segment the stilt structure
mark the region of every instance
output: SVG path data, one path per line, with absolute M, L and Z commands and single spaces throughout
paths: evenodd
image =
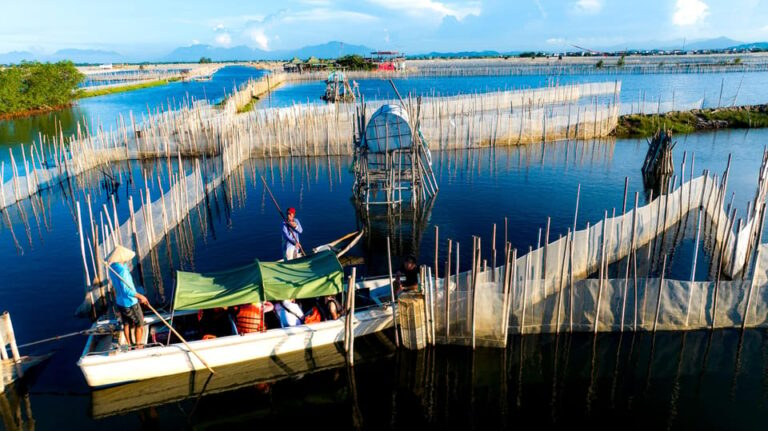
M 431 154 L 418 126 L 418 116 L 420 105 L 420 98 L 417 102 L 415 127 L 411 126 L 410 116 L 403 105 L 388 104 L 379 108 L 366 123 L 364 103 L 358 110 L 356 123 L 358 132 L 355 137 L 355 154 L 354 165 L 355 181 L 353 187 L 354 194 L 360 206 L 368 210 L 371 205 L 384 205 L 388 207 L 399 207 L 408 202 L 413 209 L 428 201 L 437 193 L 438 188 L 431 164 Z
M 644 182 L 646 188 L 653 188 L 658 197 L 662 185 L 666 185 L 671 177 L 674 173 L 673 149 L 677 143 L 672 141 L 672 136 L 670 131 L 666 130 L 658 130 L 654 135 L 652 140 L 648 142 L 649 147 L 641 170 L 643 174 Z
M 344 73 L 339 71 L 334 71 L 329 74 L 326 80 L 326 90 L 322 98 L 324 100 L 331 103 L 342 102 L 355 102 L 355 95 Z

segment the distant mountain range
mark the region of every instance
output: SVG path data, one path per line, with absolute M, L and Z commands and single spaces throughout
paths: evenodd
M 64 60 L 71 60 L 77 63 L 88 63 L 95 64 L 124 62 L 126 58 L 119 53 L 112 51 L 81 49 L 63 49 L 52 54 L 46 55 L 35 54 L 27 51 L 15 51 L 3 54 L 0 54 L 0 64 L 14 64 L 23 61 L 31 61 L 54 62 Z
M 67 59 L 79 64 L 91 64 L 137 62 L 147 61 L 152 62 L 197 62 L 202 57 L 207 57 L 214 61 L 274 60 L 289 60 L 295 57 L 306 59 L 310 57 L 324 58 L 336 58 L 344 55 L 357 54 L 367 56 L 374 50 L 366 46 L 349 44 L 337 41 L 333 41 L 323 44 L 307 46 L 298 49 L 266 51 L 242 45 L 226 48 L 200 44 L 176 48 L 168 54 L 158 58 L 146 58 L 138 59 L 122 55 L 117 52 L 112 51 L 77 49 L 63 49 L 49 55 L 42 55 L 24 51 L 14 51 L 0 55 L 0 64 L 14 64 L 23 61 L 58 61 Z
M 82 49 L 63 49 L 47 55 L 23 51 L 13 51 L 0 55 L 0 64 L 14 64 L 23 61 L 58 61 L 66 59 L 81 64 L 125 63 L 148 62 L 198 62 L 202 56 L 214 61 L 275 60 L 289 60 L 295 57 L 302 59 L 313 57 L 324 59 L 353 54 L 368 56 L 375 49 L 362 45 L 347 44 L 339 41 L 332 41 L 324 44 L 307 46 L 296 49 L 267 51 L 249 47 L 244 45 L 225 48 L 200 44 L 177 48 L 166 55 L 155 58 L 136 58 L 132 56 L 126 56 L 114 51 Z M 610 52 L 629 50 L 701 50 L 746 49 L 755 48 L 768 49 L 768 42 L 746 43 L 723 37 L 713 39 L 693 41 L 684 44 L 682 39 L 678 46 L 668 41 L 645 41 L 607 47 L 595 47 L 595 49 Z M 446 58 L 489 57 L 520 54 L 520 51 L 506 51 L 485 50 L 481 51 L 435 52 L 411 55 L 411 57 L 442 57 Z M 563 46 L 544 51 L 558 52 L 575 50 L 576 48 Z
M 601 51 L 612 52 L 631 50 L 663 50 L 667 51 L 676 50 L 694 51 L 707 50 L 717 50 L 734 49 L 746 44 L 743 42 L 724 37 L 713 38 L 714 39 L 686 41 L 681 39 L 676 43 L 668 41 L 660 41 L 654 40 L 633 42 L 620 45 L 616 45 L 605 47 L 594 48 Z

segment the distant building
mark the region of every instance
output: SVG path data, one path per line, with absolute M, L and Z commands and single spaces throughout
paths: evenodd
M 102 64 L 98 66 L 100 68 L 98 69 L 106 70 L 110 70 L 114 67 L 113 66 L 110 62 L 109 64 Z
M 384 71 L 405 71 L 405 56 L 403 53 L 395 51 L 375 51 L 371 53 L 371 57 L 370 61 L 377 66 L 377 70 Z

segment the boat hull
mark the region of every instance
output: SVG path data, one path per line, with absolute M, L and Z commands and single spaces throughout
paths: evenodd
M 338 319 L 314 324 L 270 330 L 266 332 L 227 336 L 214 339 L 192 341 L 187 344 L 214 369 L 219 366 L 260 359 L 282 354 L 300 351 L 340 342 L 344 339 L 344 319 Z M 200 359 L 183 344 L 179 343 L 166 346 L 148 346 L 143 349 L 120 352 L 89 353 L 83 356 L 78 363 L 89 387 L 103 387 L 207 369 Z M 356 312 L 353 321 L 354 337 L 360 337 L 381 331 L 392 326 L 392 308 L 388 306 L 379 306 L 371 309 Z

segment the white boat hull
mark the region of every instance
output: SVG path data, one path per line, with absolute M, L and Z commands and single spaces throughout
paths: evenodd
M 314 324 L 271 330 L 265 332 L 226 336 L 215 339 L 192 341 L 188 345 L 214 369 L 218 366 L 265 358 L 276 355 L 300 351 L 344 341 L 344 319 L 338 319 Z M 171 375 L 206 369 L 202 362 L 183 343 L 166 346 L 148 346 L 143 349 L 120 352 L 108 352 L 84 354 L 78 363 L 90 387 L 101 387 L 121 384 Z M 388 304 L 370 309 L 356 312 L 353 325 L 355 338 L 378 332 L 392 326 L 392 309 Z

